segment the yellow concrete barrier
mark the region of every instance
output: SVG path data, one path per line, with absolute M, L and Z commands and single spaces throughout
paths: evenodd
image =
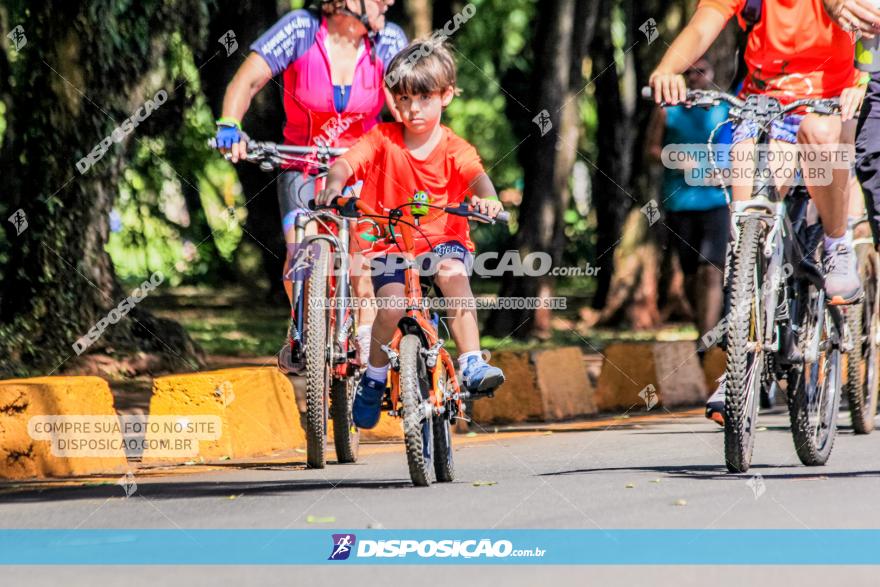
M 376 427 L 369 430 L 361 430 L 361 440 L 370 441 L 403 441 L 403 435 L 402 420 L 389 415 L 383 412 Z
M 492 354 L 491 363 L 504 371 L 506 380 L 491 399 L 481 399 L 473 403 L 473 418 L 476 423 L 514 423 L 528 421 L 558 421 L 596 413 L 592 386 L 588 380 L 582 351 L 576 346 L 534 351 L 501 351 Z
M 659 404 L 666 407 L 699 405 L 708 395 L 707 376 L 700 365 L 694 341 L 677 342 L 635 343 L 616 343 L 608 345 L 603 352 L 605 358 L 595 393 L 595 403 L 600 411 L 630 411 L 634 413 L 649 411 Z M 717 361 L 717 355 L 713 353 L 713 366 Z
M 0 478 L 13 479 L 75 476 L 123 471 L 128 467 L 121 445 L 122 435 L 110 432 L 100 436 L 114 442 L 119 448 L 109 451 L 110 456 L 82 456 L 73 451 L 70 456 L 56 456 L 52 454 L 52 442 L 48 440 L 36 440 L 29 434 L 28 423 L 33 417 L 72 416 L 115 416 L 112 394 L 106 381 L 98 377 L 63 377 L 58 376 L 0 381 Z
M 154 379 L 143 462 L 194 460 L 194 456 L 171 455 L 164 447 L 154 448 L 150 447 L 167 435 L 161 431 L 170 416 L 186 423 L 200 422 L 210 417 L 219 422 L 219 438 L 199 441 L 197 459 L 214 460 L 226 457 L 233 459 L 264 455 L 279 451 L 305 447 L 305 436 L 290 381 L 274 367 L 258 368 L 239 368 L 161 377 Z

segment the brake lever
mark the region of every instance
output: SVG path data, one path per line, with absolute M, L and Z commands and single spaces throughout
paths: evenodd
M 344 205 L 340 206 L 337 204 L 338 198 L 335 198 L 331 204 L 327 205 L 317 205 L 314 200 L 310 200 L 307 204 L 307 206 L 311 211 L 330 210 L 337 212 L 340 216 L 348 218 L 356 219 L 360 217 L 360 212 L 357 207 L 355 198 L 350 198 Z
M 495 217 L 491 217 L 485 214 L 471 210 L 468 204 L 463 203 L 456 207 L 449 207 L 443 208 L 447 213 L 460 216 L 477 219 L 489 224 L 502 223 L 507 224 L 509 220 L 509 212 L 503 211 L 499 212 Z
M 840 113 L 841 109 L 838 101 L 831 99 L 818 101 L 807 107 L 807 112 L 816 113 L 822 115 L 835 115 Z

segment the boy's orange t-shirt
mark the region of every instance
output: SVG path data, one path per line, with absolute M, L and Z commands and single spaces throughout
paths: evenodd
M 363 180 L 361 198 L 381 213 L 411 201 L 416 192 L 426 192 L 428 203 L 438 206 L 456 205 L 469 199 L 473 192 L 470 183 L 485 171 L 475 148 L 447 127 L 441 125 L 442 136 L 438 144 L 424 161 L 414 158 L 404 143 L 402 123 L 379 123 L 355 143 L 341 158 L 345 159 L 354 171 L 353 181 Z M 445 213 L 441 210 L 429 209 L 428 215 L 419 218 L 419 230 L 413 230 L 416 255 L 427 252 L 435 246 L 450 241 L 458 241 L 470 251 L 474 251 L 466 218 Z M 371 252 L 375 254 L 399 251 L 396 247 L 381 240 L 374 243 Z
M 825 98 L 839 96 L 845 88 L 857 85 L 860 75 L 854 66 L 854 35 L 845 31 L 832 21 L 825 11 L 822 0 L 764 0 L 762 18 L 754 27 L 749 37 L 745 54 L 745 59 L 749 72 L 742 89 L 745 94 L 768 94 L 784 102 L 805 98 Z M 746 0 L 701 0 L 698 7 L 711 7 L 721 12 L 726 19 L 741 13 Z

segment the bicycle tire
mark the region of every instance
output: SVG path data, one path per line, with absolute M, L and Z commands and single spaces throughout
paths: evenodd
M 351 376 L 346 378 L 334 381 L 331 387 L 330 400 L 330 408 L 333 425 L 334 437 L 334 444 L 338 463 L 353 463 L 357 461 L 359 450 L 360 431 L 354 423 L 351 412 L 352 405 L 357 385 L 357 377 Z
M 725 460 L 728 471 L 742 473 L 749 469 L 752 457 L 757 416 L 758 400 L 766 366 L 762 352 L 748 350 L 749 344 L 762 341 L 763 333 L 757 332 L 756 316 L 763 316 L 763 305 L 760 299 L 760 289 L 764 276 L 764 257 L 759 252 L 766 226 L 758 218 L 746 218 L 741 226 L 736 250 L 732 252 L 731 258 L 734 268 L 731 278 L 731 315 L 728 321 L 726 382 L 724 416 L 724 438 Z M 743 319 L 742 312 L 736 309 L 748 309 L 748 319 Z
M 787 397 L 792 435 L 797 455 L 803 464 L 809 466 L 820 466 L 826 463 L 832 451 L 837 431 L 836 423 L 842 393 L 841 370 L 841 352 L 839 346 L 831 345 L 831 335 L 835 327 L 827 309 L 827 301 L 818 308 L 818 293 L 813 285 L 807 283 L 800 299 L 809 300 L 809 306 L 802 306 L 798 318 L 800 337 L 799 343 L 804 355 L 804 360 L 796 373 Z M 808 346 L 817 325 L 819 312 L 825 312 L 825 340 L 815 363 L 806 363 Z M 817 417 L 811 417 L 815 410 Z
M 307 415 L 306 419 L 307 465 L 311 468 L 322 468 L 326 467 L 327 429 L 330 377 L 330 366 L 327 355 L 328 340 L 332 340 L 332 333 L 328 332 L 330 312 L 317 302 L 326 300 L 327 282 L 328 244 L 319 240 L 312 243 L 319 248 L 308 281 L 306 325 L 305 332 L 306 377 L 306 395 Z
M 442 361 L 438 361 L 436 368 L 441 370 L 439 380 L 439 389 L 435 390 L 436 393 L 442 393 L 447 410 L 445 413 L 433 416 L 433 456 L 435 473 L 437 482 L 452 482 L 455 477 L 454 457 L 452 443 L 452 433 L 450 421 L 452 403 L 445 401 L 448 382 L 448 378 Z
M 408 334 L 401 339 L 399 354 L 400 368 L 400 396 L 402 404 L 404 437 L 408 464 L 411 480 L 415 486 L 431 486 L 434 471 L 433 458 L 433 431 L 432 418 L 426 415 L 423 405 L 427 398 L 426 387 L 426 365 L 421 352 L 422 345 L 418 335 Z
M 878 262 L 876 253 L 867 246 L 857 246 L 858 266 L 864 289 L 864 296 L 861 302 L 847 308 L 847 325 L 851 340 L 851 347 L 847 359 L 847 375 L 843 393 L 847 396 L 853 430 L 857 434 L 869 434 L 874 430 L 880 380 L 880 350 L 877 343 L 878 330 L 880 330 L 880 317 L 878 313 L 877 296 Z

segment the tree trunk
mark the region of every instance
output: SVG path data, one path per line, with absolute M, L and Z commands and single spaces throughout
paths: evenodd
M 430 0 L 409 0 L 406 4 L 406 8 L 410 21 L 412 25 L 415 38 L 426 38 L 432 33 L 432 8 Z
M 7 375 L 29 372 L 53 372 L 65 367 L 77 356 L 72 345 L 127 296 L 116 280 L 111 260 L 104 249 L 109 229 L 109 213 L 115 199 L 128 143 L 139 140 L 137 127 L 82 174 L 75 164 L 162 88 L 171 96 L 175 88 L 157 67 L 164 61 L 172 32 L 181 31 L 186 40 L 196 37 L 200 2 L 143 1 L 123 6 L 115 2 L 61 3 L 45 1 L 11 2 L 8 22 L 23 25 L 28 40 L 11 66 L 16 90 L 8 102 L 9 144 L 0 163 L 10 210 L 23 209 L 29 227 L 19 235 L 11 223 L 3 222 L 10 248 L 0 299 L 0 373 Z M 201 352 L 176 322 L 156 318 L 137 306 L 115 325 L 110 325 L 89 351 L 101 350 L 115 354 L 144 351 L 158 355 L 166 366 L 198 367 Z
M 634 142 L 632 122 L 632 112 L 628 110 L 621 89 L 622 81 L 614 60 L 614 46 L 611 35 L 611 11 L 614 0 L 602 0 L 602 18 L 592 47 L 593 71 L 598 122 L 597 137 L 598 154 L 594 169 L 594 195 L 593 199 L 597 220 L 597 265 L 599 270 L 593 308 L 602 308 L 606 305 L 614 272 L 614 251 L 621 238 L 624 219 L 629 211 L 636 203 L 632 190 L 632 147 Z M 624 28 L 629 29 L 633 25 L 628 19 Z
M 576 155 L 579 135 L 579 98 L 583 90 L 581 65 L 595 28 L 598 5 L 587 0 L 545 0 L 539 4 L 537 25 L 533 43 L 535 59 L 532 74 L 532 94 L 529 101 L 530 111 L 525 117 L 545 118 L 544 122 L 535 122 L 529 128 L 528 134 L 518 153 L 524 171 L 524 188 L 522 204 L 519 211 L 519 230 L 510 243 L 523 257 L 534 252 L 550 254 L 554 267 L 560 263 L 565 243 L 564 228 L 564 211 L 568 208 L 570 197 L 568 182 Z M 548 311 L 505 311 L 491 312 L 484 330 L 496 336 L 526 338 L 530 336 L 547 337 L 550 332 L 550 315 Z M 499 296 L 506 297 L 546 298 L 552 295 L 553 281 L 548 275 L 531 280 L 507 273 L 503 278 Z M 526 121 L 522 119 L 517 127 L 522 128 Z
M 208 46 L 202 61 L 206 64 L 199 70 L 204 90 L 213 113 L 217 117 L 221 116 L 222 102 L 226 87 L 248 53 L 248 46 L 276 22 L 280 15 L 276 2 L 272 0 L 233 1 L 220 0 L 208 26 Z M 287 301 L 281 279 L 285 254 L 285 249 L 277 191 L 277 173 L 264 173 L 253 164 L 241 163 L 235 167 L 246 201 L 247 216 L 244 227 L 246 240 L 253 242 L 261 257 L 263 270 L 270 286 L 268 297 L 270 302 Z M 271 81 L 255 96 L 243 123 L 246 132 L 256 140 L 281 141 L 284 119 L 281 80 L 279 76 Z M 234 30 L 239 46 L 237 52 L 227 57 L 218 41 L 228 30 Z M 218 49 L 220 54 L 213 56 Z
M 693 312 L 686 298 L 680 266 L 671 259 L 670 238 L 663 220 L 651 224 L 639 208 L 651 201 L 659 205 L 661 196 L 657 188 L 659 181 L 653 180 L 643 156 L 645 131 L 653 103 L 635 99 L 636 90 L 646 85 L 650 72 L 680 28 L 660 28 L 662 37 L 651 41 L 642 36 L 626 45 L 635 47 L 628 56 L 625 72 L 631 82 L 622 84 L 626 91 L 614 93 L 621 85 L 609 71 L 596 82 L 599 119 L 598 139 L 600 152 L 597 177 L 597 193 L 615 192 L 615 198 L 596 197 L 598 225 L 599 282 L 592 306 L 600 310 L 590 321 L 607 326 L 623 321 L 637 329 L 653 328 L 669 318 L 690 319 Z M 628 3 L 626 30 L 638 31 L 639 26 L 653 16 L 666 15 L 665 22 L 684 24 L 688 16 L 686 2 L 666 3 L 655 1 Z M 606 36 L 601 34 L 597 49 L 597 56 L 608 55 L 608 47 L 601 45 Z M 723 66 L 720 70 L 722 83 L 733 73 Z M 721 66 L 724 58 L 719 54 L 717 61 Z M 629 193 L 621 198 L 621 188 Z M 730 33 L 724 32 L 726 43 Z
M 460 1 L 456 2 L 452 0 L 432 0 L 431 4 L 432 20 L 431 30 L 442 29 L 446 23 L 451 20 L 456 10 L 463 6 Z M 459 5 L 456 7 L 453 5 Z

